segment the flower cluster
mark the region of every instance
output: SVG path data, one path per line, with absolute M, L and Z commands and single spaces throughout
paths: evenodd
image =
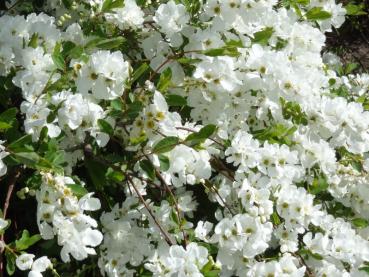
M 246 276 L 250 277 L 291 276 L 365 276 L 369 263 L 369 104 L 369 74 L 343 74 L 340 58 L 332 53 L 324 53 L 325 33 L 341 26 L 347 11 L 333 0 L 278 0 L 136 1 L 87 0 L 73 1 L 47 0 L 42 8 L 50 14 L 3 15 L 0 19 L 0 76 L 9 83 L 9 101 L 17 108 L 0 114 L 0 128 L 4 135 L 0 141 L 0 178 L 10 170 L 23 170 L 25 186 L 20 191 L 23 200 L 30 185 L 37 202 L 36 221 L 42 240 L 56 239 L 62 262 L 89 260 L 96 254 L 97 259 L 84 269 L 107 276 Z M 20 270 L 30 270 L 29 276 L 39 276 L 47 269 L 58 270 L 45 255 L 33 262 L 35 255 L 23 251 L 37 241 L 25 243 L 29 236 L 24 236 L 23 243 L 3 244 L 6 252 Z M 5 219 L 0 218 L 0 230 L 11 227 Z

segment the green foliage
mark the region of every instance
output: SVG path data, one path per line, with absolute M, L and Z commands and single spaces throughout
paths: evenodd
M 267 141 L 270 143 L 276 143 L 281 144 L 292 145 L 292 142 L 289 137 L 290 136 L 297 130 L 296 126 L 289 127 L 285 126 L 282 124 L 276 124 L 261 130 L 251 131 L 254 136 L 254 137 L 262 141 Z
M 266 27 L 266 28 L 258 32 L 254 33 L 254 37 L 252 40 L 253 43 L 256 43 L 264 46 L 269 44 L 269 40 L 272 36 L 274 32 L 274 31 L 273 27 Z
M 314 253 L 308 249 L 303 248 L 298 251 L 298 253 L 306 259 L 309 259 L 307 258 L 311 257 L 315 259 L 321 261 L 319 260 L 323 260 L 323 257 L 320 255 L 316 253 Z
M 237 47 L 233 46 L 227 46 L 220 48 L 216 48 L 202 51 L 202 54 L 212 57 L 223 56 L 237 57 L 241 54 L 238 51 Z
M 352 220 L 352 223 L 355 227 L 360 228 L 365 228 L 369 226 L 369 224 L 368 220 L 367 220 L 363 218 L 356 218 Z
M 124 6 L 124 0 L 104 0 L 101 10 L 102 12 L 106 12 L 110 11 L 115 8 L 120 8 Z
M 65 63 L 64 58 L 61 52 L 61 44 L 59 43 L 57 43 L 55 47 L 51 56 L 53 61 L 55 65 L 59 70 L 64 71 L 65 69 Z
M 153 153 L 159 154 L 171 151 L 175 146 L 179 144 L 179 138 L 177 137 L 173 137 L 169 136 L 164 138 L 158 142 L 153 146 Z
M 13 107 L 5 111 L 0 114 L 0 132 L 3 132 L 11 128 L 15 125 L 16 121 L 16 115 L 18 111 L 17 108 Z
M 159 155 L 158 156 L 160 164 L 160 169 L 163 171 L 167 171 L 170 167 L 170 162 L 167 156 L 161 154 Z
M 161 73 L 158 84 L 157 85 L 157 89 L 162 92 L 166 92 L 169 87 L 171 83 L 172 75 L 172 71 L 170 67 L 168 67 Z
M 294 102 L 288 102 L 282 98 L 280 98 L 280 101 L 282 105 L 282 113 L 284 118 L 288 120 L 292 120 L 292 122 L 298 125 L 303 124 L 301 125 L 306 125 L 308 124 L 307 115 L 302 111 L 300 106 L 298 103 Z
M 72 193 L 79 198 L 82 197 L 88 193 L 87 189 L 79 184 L 69 184 L 67 185 L 70 190 L 71 188 Z
M 6 264 L 6 270 L 9 276 L 12 276 L 14 274 L 15 270 L 15 265 L 16 255 L 12 252 L 7 249 L 5 250 Z
M 155 169 L 153 165 L 150 160 L 145 159 L 139 162 L 140 166 L 145 173 L 146 171 L 147 176 L 152 180 L 156 179 L 155 178 Z
M 130 82 L 133 83 L 137 81 L 144 73 L 148 71 L 150 67 L 149 66 L 147 63 L 144 63 L 142 64 L 133 72 Z
M 103 119 L 99 119 L 98 122 L 99 127 L 101 131 L 111 136 L 114 134 L 114 130 L 112 126 L 107 121 Z
M 31 246 L 38 242 L 40 239 L 41 241 L 41 236 L 38 234 L 31 236 L 30 235 L 28 230 L 23 230 L 22 235 L 20 239 L 15 241 L 15 246 L 18 251 L 26 250 L 27 249 Z
M 211 136 L 215 133 L 216 129 L 217 129 L 215 125 L 211 124 L 210 124 L 203 127 L 197 132 L 196 132 L 189 134 L 185 140 L 185 141 L 188 145 L 193 147 L 198 145 L 202 143 Z
M 331 13 L 324 11 L 322 7 L 315 7 L 311 9 L 305 14 L 305 17 L 309 20 L 313 21 L 320 20 L 324 20 L 328 19 L 332 17 Z
M 183 97 L 179 95 L 171 94 L 169 94 L 165 96 L 165 99 L 167 103 L 169 106 L 178 107 L 182 107 L 187 105 L 187 100 Z
M 356 4 L 350 3 L 345 6 L 345 7 L 347 14 L 347 15 L 352 16 L 356 16 L 365 15 L 368 13 L 365 11 L 365 7 L 366 8 L 364 3 Z
M 313 179 L 312 183 L 309 187 L 308 189 L 310 193 L 315 195 L 327 190 L 327 189 L 329 186 L 326 176 L 325 176 L 321 173 Z

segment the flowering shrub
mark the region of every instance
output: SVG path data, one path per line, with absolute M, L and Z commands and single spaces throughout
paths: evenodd
M 48 0 L 40 5 L 30 6 L 30 2 L 11 2 L 0 18 L 0 84 L 2 112 L 0 116 L 0 172 L 4 202 L 0 222 L 0 274 L 35 277 L 47 274 L 58 276 L 244 276 L 321 276 L 367 276 L 369 269 L 369 74 L 351 75 L 334 54 L 324 51 L 326 33 L 342 25 L 347 10 L 333 0 L 174 0 L 164 1 L 136 0 Z M 17 210 L 25 201 L 28 207 L 22 215 Z

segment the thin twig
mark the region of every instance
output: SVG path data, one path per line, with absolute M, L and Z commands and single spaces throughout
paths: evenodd
M 10 179 L 8 188 L 4 204 L 3 211 L 3 218 L 6 219 L 7 214 L 10 202 L 11 197 L 14 190 L 15 184 L 18 178 L 20 177 L 22 170 L 21 168 L 17 168 L 14 173 L 13 177 Z M 5 248 L 0 248 L 0 277 L 3 277 L 4 266 L 3 261 L 3 253 Z M 0 243 L 4 243 L 5 244 L 4 238 L 4 234 L 2 234 L 0 238 Z
M 182 232 L 184 240 L 185 247 L 185 249 L 188 243 L 187 236 L 187 235 L 184 230 L 182 224 L 182 218 L 181 218 L 179 206 L 174 194 L 157 168 L 155 168 L 155 173 L 157 177 L 164 186 L 166 190 L 171 196 L 174 203 L 175 209 L 176 210 L 179 224 L 179 227 Z M 147 158 L 148 160 L 148 157 Z
M 161 225 L 156 218 L 153 212 L 149 206 L 147 204 L 145 200 L 136 187 L 133 182 L 130 176 L 129 175 L 125 175 L 127 176 L 127 179 L 134 189 L 140 200 L 143 204 L 150 215 L 161 232 L 164 237 L 165 241 L 171 246 L 177 243 L 173 242 L 168 234 Z
M 233 182 L 235 181 L 234 172 L 233 172 L 223 164 L 223 162 L 219 159 L 213 156 L 212 157 L 210 161 L 210 163 L 214 168 L 214 169 L 218 170 L 220 174 L 224 175 L 226 177 L 231 181 Z
M 295 257 L 300 261 L 301 265 L 302 265 L 306 267 L 306 273 L 308 277 L 315 277 L 315 275 L 311 268 L 307 265 L 304 259 L 300 254 L 296 253 L 291 253 L 291 255 Z
M 220 194 L 217 188 L 209 182 L 206 182 L 205 188 L 209 188 L 217 195 L 224 206 L 225 207 L 226 207 L 233 217 L 236 213 L 233 212 L 231 208 L 226 202 Z

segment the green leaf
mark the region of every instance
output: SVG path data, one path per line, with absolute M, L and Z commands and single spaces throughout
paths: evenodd
M 34 235 L 30 237 L 28 230 L 23 230 L 22 235 L 20 239 L 15 241 L 16 247 L 17 250 L 20 251 L 28 249 L 31 246 L 41 240 L 41 236 L 38 234 Z
M 116 182 L 120 182 L 124 180 L 125 179 L 125 175 L 121 172 L 113 169 L 114 168 L 109 167 L 105 175 L 105 177 L 109 180 Z
M 117 38 L 105 39 L 101 40 L 96 43 L 95 46 L 96 47 L 100 49 L 108 50 L 120 47 L 126 40 L 125 38 L 121 37 L 115 37 Z
M 310 4 L 310 0 L 295 0 L 297 4 L 304 5 L 305 6 L 309 4 Z
M 39 142 L 42 142 L 47 140 L 48 132 L 48 128 L 49 127 L 45 126 L 41 129 L 39 140 Z
M 84 187 L 78 184 L 67 184 L 67 187 L 71 189 L 72 193 L 77 197 L 79 198 L 82 197 L 88 193 L 87 189 Z
M 172 150 L 175 146 L 179 144 L 179 138 L 177 137 L 172 137 L 168 136 L 170 137 L 165 137 L 165 138 L 161 140 L 153 146 L 153 152 L 158 154 L 168 152 Z
M 121 99 L 117 98 L 119 99 L 112 100 L 110 103 L 110 106 L 116 111 L 122 111 L 123 107 L 123 103 L 122 103 Z
M 37 48 L 38 44 L 38 33 L 33 33 L 33 35 L 32 35 L 30 40 L 28 44 L 28 46 L 33 48 Z
M 222 48 L 215 48 L 202 51 L 201 53 L 207 56 L 215 57 L 218 56 L 224 56 L 237 57 L 241 54 L 238 51 L 237 47 L 233 46 L 226 46 Z
M 328 12 L 323 10 L 322 7 L 315 7 L 311 9 L 305 14 L 305 17 L 309 20 L 313 21 L 318 20 L 325 20 L 331 18 L 332 14 Z
M 369 224 L 368 220 L 361 218 L 356 218 L 352 220 L 353 225 L 358 228 L 364 228 L 368 226 Z
M 301 255 L 308 256 L 306 257 L 310 256 L 317 260 L 323 260 L 323 257 L 320 255 L 312 252 L 308 249 L 303 249 L 305 248 L 301 249 L 297 252 Z
M 165 99 L 168 105 L 171 106 L 178 107 L 182 107 L 187 105 L 187 100 L 183 97 L 179 95 L 171 94 L 169 94 L 165 96 Z
M 0 114 L 0 131 L 6 130 L 12 128 L 16 120 L 17 108 L 14 107 L 7 110 Z
M 207 271 L 209 272 L 204 273 L 204 277 L 218 277 L 220 274 L 220 270 L 218 269 L 214 269 L 216 270 Z
M 168 88 L 171 83 L 172 76 L 172 72 L 170 67 L 168 67 L 161 73 L 158 84 L 157 85 L 157 89 L 162 92 L 165 92 Z
M 273 34 L 274 32 L 274 31 L 273 27 L 267 27 L 262 30 L 253 34 L 254 38 L 252 40 L 253 43 L 256 43 L 264 46 L 267 45 L 268 45 L 269 40 Z
M 207 125 L 202 128 L 197 132 L 191 133 L 190 136 L 189 134 L 185 140 L 186 142 L 190 142 L 191 147 L 192 146 L 197 145 L 202 143 L 212 135 L 213 135 L 216 130 L 217 129 L 215 125 L 211 124 Z
M 85 165 L 86 167 L 92 182 L 96 189 L 99 190 L 106 184 L 106 180 L 105 176 L 106 172 L 106 166 L 100 163 L 90 159 L 86 159 L 85 161 Z
M 226 41 L 226 45 L 229 47 L 234 47 L 243 48 L 244 46 L 241 40 L 228 40 L 230 41 Z
M 128 108 L 126 112 L 127 116 L 131 119 L 135 119 L 139 114 L 143 108 L 143 104 L 140 101 L 136 101 L 128 105 Z
M 358 63 L 349 63 L 345 68 L 345 74 L 347 75 L 351 73 L 360 66 L 359 65 Z
M 133 72 L 131 80 L 131 83 L 133 83 L 139 79 L 150 67 L 149 66 L 147 63 L 144 63 L 142 64 Z
M 363 267 L 358 268 L 360 269 L 358 270 L 363 271 L 366 272 L 369 276 L 369 266 L 365 266 Z
M 13 155 L 18 162 L 32 168 L 36 168 L 37 165 L 40 160 L 40 156 L 37 153 L 33 152 L 18 152 Z
M 111 137 L 114 134 L 114 130 L 112 126 L 107 121 L 103 119 L 99 119 L 98 121 L 98 125 L 101 131 L 110 135 Z
M 9 276 L 11 276 L 13 275 L 15 271 L 15 267 L 16 255 L 8 250 L 9 249 L 5 249 L 6 265 L 6 270 Z
M 281 222 L 279 215 L 275 212 L 273 212 L 271 216 L 271 219 L 274 225 L 279 225 Z
M 70 9 L 72 5 L 73 1 L 72 3 L 72 0 L 62 0 L 63 5 L 68 9 Z
M 57 43 L 54 48 L 53 52 L 51 56 L 54 63 L 59 70 L 64 71 L 65 69 L 65 64 L 63 55 L 61 53 L 61 44 L 59 43 Z
M 45 155 L 45 159 L 50 162 L 50 164 L 54 167 L 58 167 L 64 163 L 65 161 L 65 151 L 63 150 L 59 150 L 55 151 L 53 148 L 51 151 L 47 151 Z
M 186 57 L 183 57 L 176 60 L 176 61 L 180 63 L 185 65 L 188 64 L 194 64 L 202 61 L 200 60 L 202 59 L 194 59 Z
M 67 42 L 63 42 L 62 45 L 63 51 L 62 49 L 61 53 L 64 58 L 68 57 L 71 58 L 76 59 L 80 58 L 83 52 L 84 51 L 82 46 L 77 45 L 70 41 L 65 41 Z
M 310 187 L 309 188 L 309 192 L 314 195 L 324 191 L 328 188 L 329 185 L 327 181 L 325 176 L 321 175 L 315 177 Z
M 2 131 L 12 128 L 12 125 L 8 123 L 4 122 L 1 122 L 0 120 L 0 131 Z
M 287 127 L 282 124 L 275 124 L 277 125 L 268 126 L 270 127 L 261 130 L 251 131 L 255 138 L 256 138 L 263 141 L 267 141 L 270 143 L 277 143 L 282 144 L 291 145 L 294 143 L 287 137 L 292 134 L 297 130 L 297 126 L 293 126 L 290 128 Z
M 151 180 L 155 180 L 155 169 L 151 162 L 151 161 L 147 160 L 147 159 L 140 161 L 140 167 L 141 167 L 143 171 L 145 171 L 148 176 Z
M 104 12 L 110 11 L 111 10 L 115 8 L 119 8 L 124 7 L 124 0 L 105 0 L 102 7 L 101 11 Z
M 288 43 L 288 40 L 283 39 L 279 37 L 277 37 L 277 41 L 276 46 L 272 49 L 279 50 L 280 50 L 286 47 Z
M 158 156 L 160 163 L 160 169 L 163 171 L 167 171 L 170 167 L 170 162 L 168 157 L 164 155 L 161 154 L 159 155 Z
M 350 3 L 344 7 L 346 10 L 347 15 L 354 15 L 356 16 L 361 15 L 365 15 L 368 13 L 365 10 L 365 5 L 363 4 L 359 4 L 357 5 L 355 4 Z

